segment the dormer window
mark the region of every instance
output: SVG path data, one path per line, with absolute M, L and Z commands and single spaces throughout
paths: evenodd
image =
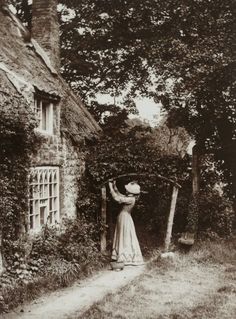
M 45 99 L 41 99 L 40 97 L 36 97 L 35 100 L 35 112 L 39 121 L 39 124 L 38 129 L 43 132 L 48 134 L 53 135 L 53 130 L 54 106 L 53 102 L 50 101 Z

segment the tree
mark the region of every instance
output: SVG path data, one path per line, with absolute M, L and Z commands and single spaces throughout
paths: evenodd
M 107 93 L 114 96 L 121 94 L 125 94 L 126 106 L 137 94 L 151 97 L 161 102 L 169 114 L 169 125 L 183 125 L 197 142 L 201 150 L 210 149 L 215 151 L 216 159 L 221 162 L 233 197 L 236 197 L 236 163 L 235 144 L 236 118 L 235 103 L 236 63 L 235 59 L 236 33 L 235 18 L 236 0 L 165 0 L 128 0 L 61 0 L 60 12 L 62 36 L 62 69 L 63 75 L 82 96 L 86 100 L 93 98 L 99 93 Z
M 190 0 L 184 1 L 145 1 L 141 2 L 137 0 L 127 1 L 80 1 L 80 7 L 73 2 L 64 1 L 65 5 L 75 9 L 76 14 L 72 20 L 62 24 L 62 59 L 64 75 L 74 86 L 78 85 L 83 90 L 83 85 L 89 88 L 86 93 L 92 95 L 97 92 L 114 94 L 118 94 L 129 88 L 127 97 L 131 98 L 138 94 L 153 96 L 156 100 L 161 101 L 164 107 L 168 110 L 170 118 L 169 123 L 184 126 L 195 139 L 201 149 L 217 149 L 217 154 L 224 163 L 224 169 L 230 172 L 228 180 L 234 197 L 236 193 L 236 162 L 235 153 L 229 150 L 235 146 L 235 132 L 236 124 L 235 101 L 236 66 L 235 59 L 235 0 L 219 1 Z M 81 32 L 76 29 L 79 24 Z M 68 38 L 68 29 L 71 33 Z

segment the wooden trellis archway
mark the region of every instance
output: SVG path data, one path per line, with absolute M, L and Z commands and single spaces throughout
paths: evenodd
M 128 174 L 124 174 L 113 177 L 106 181 L 101 185 L 101 219 L 102 227 L 100 241 L 100 248 L 102 253 L 106 253 L 107 251 L 107 242 L 106 238 L 107 234 L 107 227 L 108 229 L 107 222 L 107 190 L 106 186 L 108 182 L 112 179 L 116 180 L 122 177 L 129 177 L 146 176 L 155 177 L 162 180 L 166 181 L 171 184 L 173 185 L 172 196 L 171 198 L 170 209 L 167 226 L 166 232 L 165 243 L 165 252 L 168 252 L 171 241 L 173 224 L 174 217 L 176 205 L 178 194 L 178 192 L 181 187 L 181 185 L 175 181 L 171 179 L 158 174 L 138 173 L 130 173 Z

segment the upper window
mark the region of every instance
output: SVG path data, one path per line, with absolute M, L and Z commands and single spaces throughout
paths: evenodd
M 30 195 L 29 204 L 30 208 L 29 213 L 29 226 L 31 230 L 35 230 L 39 229 L 46 224 L 50 225 L 54 225 L 59 222 L 59 167 L 51 167 L 45 166 L 43 167 L 37 167 L 31 169 L 30 180 Z
M 44 99 L 36 98 L 35 101 L 35 112 L 37 115 L 39 120 L 39 124 L 38 129 L 48 134 L 53 134 L 53 120 L 54 116 L 53 112 L 54 110 L 53 103 L 49 101 Z

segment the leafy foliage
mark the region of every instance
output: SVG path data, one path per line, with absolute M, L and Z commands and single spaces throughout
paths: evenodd
M 9 254 L 7 271 L 0 277 L 0 313 L 24 301 L 34 298 L 44 291 L 49 291 L 60 287 L 64 287 L 70 285 L 77 279 L 89 274 L 96 269 L 103 267 L 105 259 L 100 255 L 97 237 L 98 235 L 96 226 L 81 218 L 76 220 L 65 220 L 60 231 L 58 229 L 45 227 L 31 242 L 27 240 L 28 249 L 28 253 L 26 257 L 25 252 L 25 248 L 22 241 L 8 241 L 8 247 L 5 246 Z M 37 286 L 37 291 L 33 288 Z
M 161 100 L 165 108 L 169 110 L 177 111 L 177 117 L 195 136 L 202 135 L 213 143 L 218 136 L 214 134 L 217 121 L 230 122 L 235 125 L 234 95 L 235 75 L 235 25 L 234 16 L 235 0 L 219 1 L 168 1 L 152 1 L 146 0 L 141 3 L 137 0 L 104 1 L 96 0 L 75 2 L 77 1 L 61 1 L 62 55 L 63 74 L 67 80 L 87 98 L 97 93 L 109 93 L 114 96 L 128 89 L 127 99 L 139 93 L 152 96 L 157 100 Z
M 89 222 L 84 219 L 78 219 L 76 222 L 69 220 L 66 223 L 65 228 L 66 226 L 66 231 L 61 234 L 60 239 L 60 246 L 64 248 L 62 248 L 61 252 L 66 260 L 71 261 L 76 261 L 82 267 L 89 264 L 98 262 L 100 254 L 99 253 L 99 233 L 95 223 Z
M 28 209 L 28 197 L 27 193 L 28 185 L 28 172 L 30 165 L 31 156 L 36 151 L 37 147 L 40 142 L 40 138 L 35 134 L 34 130 L 36 123 L 35 117 L 32 111 L 22 98 L 13 96 L 7 96 L 2 94 L 1 99 L 2 106 L 0 112 L 0 141 L 1 145 L 0 156 L 0 180 L 1 190 L 0 215 L 3 238 L 15 240 L 27 229 L 27 220 L 25 213 Z
M 157 173 L 162 171 L 164 176 L 176 179 L 183 175 L 177 171 L 178 164 L 176 163 L 176 167 L 172 169 L 168 169 L 168 165 L 172 161 L 164 158 L 165 155 L 170 155 L 170 152 L 164 150 L 162 142 L 164 142 L 164 136 L 159 133 L 158 140 L 152 132 L 156 132 L 149 126 L 140 124 L 132 126 L 132 121 L 130 122 L 126 122 L 121 130 L 112 130 L 102 138 L 98 144 L 94 146 L 88 159 L 87 165 L 89 172 L 96 183 L 101 183 L 110 177 L 122 174 L 135 172 L 136 173 L 145 173 L 150 174 Z M 176 161 L 178 161 L 178 156 L 176 155 Z
M 211 190 L 213 191 L 208 191 L 207 195 L 204 193 L 200 195 L 199 202 L 199 231 L 207 233 L 209 231 L 214 233 L 221 237 L 227 238 L 233 235 L 233 229 L 234 213 L 232 203 L 228 198 L 219 194 L 217 190 Z
M 179 192 L 176 210 L 174 229 L 175 234 L 185 231 L 187 225 L 188 231 L 211 231 L 221 236 L 229 236 L 232 231 L 232 203 L 226 196 L 221 198 L 217 191 L 212 191 L 216 185 L 221 187 L 222 183 L 221 172 L 214 169 L 214 158 L 210 156 L 201 158 L 203 170 L 201 176 L 201 195 L 198 199 L 199 207 L 196 203 L 196 199 L 191 199 L 192 188 L 190 159 L 188 155 L 183 156 L 181 149 L 189 143 L 181 129 L 175 132 L 173 144 L 169 139 L 170 133 L 165 126 L 154 128 L 134 121 L 125 121 L 120 130 L 111 130 L 105 134 L 98 144 L 92 146 L 87 160 L 85 192 L 80 190 L 80 200 L 78 204 L 78 209 L 83 215 L 99 220 L 100 186 L 110 178 L 115 178 L 121 174 L 137 173 L 137 176 L 125 176 L 117 180 L 117 184 L 121 193 L 125 193 L 124 185 L 132 179 L 137 179 L 144 192 L 137 203 L 133 215 L 135 223 L 140 230 L 140 237 L 142 242 L 142 233 L 155 233 L 163 240 L 166 228 L 167 218 L 169 212 L 172 188 L 171 184 L 158 178 L 157 174 L 179 181 L 182 186 Z M 108 209 L 112 216 L 110 221 L 114 223 L 120 208 L 109 196 Z M 177 139 L 175 133 L 179 134 Z M 86 202 L 82 199 L 86 197 Z
M 232 196 L 235 200 L 236 192 L 235 141 L 236 137 L 235 88 L 236 79 L 235 46 L 236 31 L 235 24 L 235 0 L 197 0 L 177 1 L 147 0 L 143 1 L 135 0 L 122 0 L 114 1 L 92 0 L 70 1 L 60 0 L 60 10 L 62 49 L 62 71 L 65 78 L 71 83 L 72 87 L 78 90 L 85 100 L 90 101 L 99 93 L 107 93 L 114 97 L 123 94 L 128 112 L 133 105 L 133 98 L 137 95 L 149 96 L 155 100 L 160 101 L 169 114 L 169 125 L 177 125 L 185 127 L 198 143 L 202 151 L 206 149 L 213 151 L 216 155 L 215 159 L 226 177 Z M 91 108 L 97 115 L 98 105 L 91 104 Z
M 110 131 L 105 134 L 96 145 L 92 146 L 86 162 L 86 179 L 91 183 L 86 183 L 84 190 L 80 191 L 80 199 L 78 203 L 78 211 L 86 216 L 99 220 L 100 201 L 101 199 L 100 190 L 101 186 L 110 178 L 115 178 L 120 175 L 128 175 L 118 179 L 117 184 L 121 193 L 125 193 L 124 185 L 133 179 L 137 179 L 143 191 L 144 191 L 136 205 L 133 215 L 137 226 L 142 226 L 140 230 L 141 239 L 143 233 L 154 233 L 162 238 L 166 227 L 167 218 L 169 211 L 172 188 L 172 184 L 158 178 L 157 174 L 189 185 L 190 181 L 190 177 L 187 168 L 189 165 L 189 157 L 182 158 L 179 153 L 174 148 L 172 143 L 168 144 L 169 140 L 166 136 L 167 130 L 162 131 L 158 128 L 158 135 L 155 129 L 143 123 L 132 121 L 125 121 L 120 129 Z M 111 215 L 111 222 L 115 223 L 117 213 L 120 209 L 116 203 L 109 196 L 108 209 Z M 135 176 L 129 176 L 130 173 L 135 173 Z M 181 203 L 179 211 L 183 208 Z M 187 142 L 183 139 L 183 145 Z M 180 133 L 180 141 L 182 136 Z
M 98 242 L 98 231 L 95 224 L 87 221 L 82 217 L 75 220 L 68 219 L 64 219 L 60 231 L 54 228 L 49 228 L 45 227 L 41 234 L 38 235 L 34 240 L 30 257 L 37 260 L 40 259 L 47 265 L 51 264 L 51 260 L 58 259 L 62 259 L 66 261 L 76 263 L 81 270 L 86 266 L 91 265 L 92 267 L 96 264 L 99 264 L 100 256 Z

